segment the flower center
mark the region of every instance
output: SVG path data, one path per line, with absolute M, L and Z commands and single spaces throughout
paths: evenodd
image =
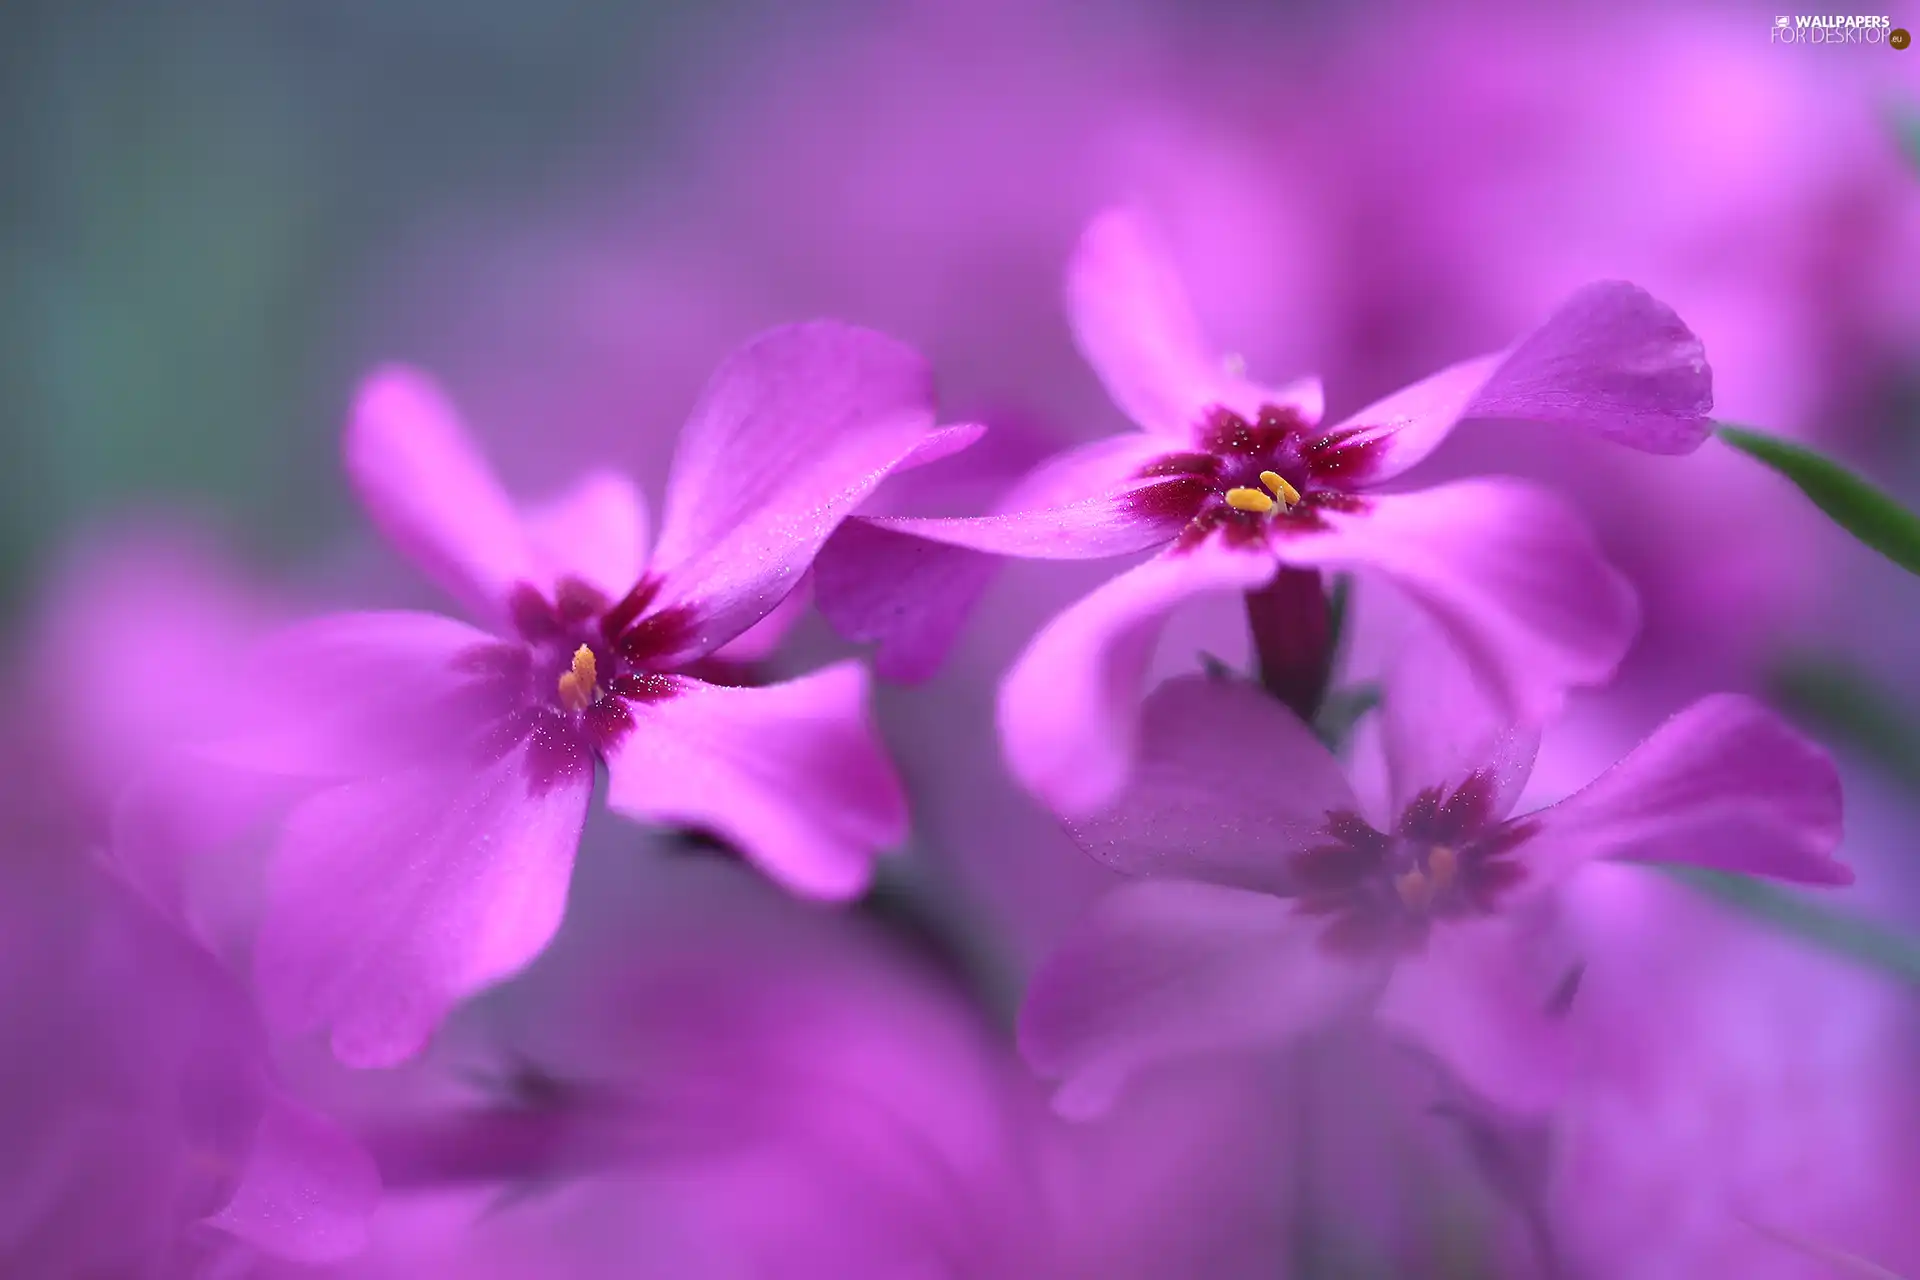
M 1223 497 L 1228 505 L 1238 511 L 1253 514 L 1267 514 L 1277 509 L 1290 510 L 1302 501 L 1302 495 L 1288 481 L 1272 470 L 1262 470 L 1257 478 L 1269 493 L 1249 486 L 1237 486 L 1228 490 Z
M 591 648 L 582 643 L 574 652 L 569 669 L 561 674 L 558 680 L 558 695 L 561 706 L 572 712 L 581 711 L 600 699 L 603 693 L 597 682 L 597 661 Z
M 1457 855 L 1449 845 L 1435 845 L 1428 851 L 1423 865 L 1418 860 L 1406 871 L 1393 877 L 1394 887 L 1402 903 L 1411 911 L 1424 913 L 1432 906 L 1437 896 L 1444 894 L 1454 883 L 1458 867 Z
M 1419 950 L 1436 921 L 1493 913 L 1511 888 L 1524 878 L 1524 867 L 1510 855 L 1536 831 L 1533 822 L 1495 819 L 1491 780 L 1478 773 L 1467 778 L 1449 795 L 1435 787 L 1413 798 L 1390 833 L 1377 830 L 1353 812 L 1329 813 L 1324 844 L 1295 853 L 1288 865 L 1298 911 L 1329 918 L 1321 943 L 1329 951 L 1351 955 L 1396 955 Z

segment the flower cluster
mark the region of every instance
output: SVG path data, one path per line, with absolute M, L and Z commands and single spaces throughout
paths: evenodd
M 1116 208 L 1090 223 L 1066 267 L 1066 313 L 1084 358 L 1135 428 L 1049 458 L 972 515 L 934 513 L 941 475 L 987 434 L 940 421 L 927 362 L 891 337 L 833 321 L 778 327 L 748 342 L 717 369 L 681 428 L 657 529 L 633 480 L 597 470 L 542 502 L 511 497 L 443 390 L 412 369 L 377 370 L 354 400 L 342 445 L 347 476 L 373 526 L 462 616 L 411 609 L 322 613 L 258 603 L 191 552 L 93 564 L 53 608 L 12 735 L 0 975 L 14 1038 L 0 1256 L 9 1275 L 277 1273 L 281 1265 L 342 1265 L 341 1275 L 450 1274 L 891 1275 L 1256 1274 L 1293 1248 L 1267 1199 L 1311 1144 L 1286 1100 L 1331 1061 L 1360 1081 L 1373 1116 L 1444 1086 L 1430 1110 L 1466 1135 L 1437 1176 L 1475 1188 L 1491 1248 L 1547 1272 L 1580 1235 L 1531 1142 L 1599 1095 L 1580 987 L 1595 955 L 1565 953 L 1581 884 L 1605 863 L 1672 864 L 1812 886 L 1842 886 L 1840 777 L 1825 752 L 1756 700 L 1728 692 L 1681 705 L 1636 748 L 1571 794 L 1523 805 L 1542 739 L 1574 693 L 1606 684 L 1635 641 L 1637 595 L 1577 510 L 1546 485 L 1509 475 L 1414 483 L 1456 424 L 1490 420 L 1671 458 L 1707 440 L 1713 388 L 1704 344 L 1668 305 L 1622 281 L 1579 287 L 1529 331 L 1329 422 L 1320 381 L 1264 382 L 1208 341 L 1170 253 L 1145 215 Z M 895 675 L 935 676 L 995 561 L 1140 557 L 1042 624 L 1000 679 L 993 712 L 1006 769 L 1115 880 L 1039 961 L 1008 1028 L 996 1028 L 993 958 L 928 915 L 941 894 L 908 848 L 912 819 L 858 656 L 773 676 L 807 646 L 807 608 Z M 1253 661 L 1153 677 L 1168 619 L 1209 596 L 1243 606 Z M 1622 1180 L 1617 1152 L 1589 1142 L 1578 1176 Z M 1376 676 L 1377 708 L 1353 702 L 1360 675 Z M 483 1058 L 479 1090 L 448 1065 Z

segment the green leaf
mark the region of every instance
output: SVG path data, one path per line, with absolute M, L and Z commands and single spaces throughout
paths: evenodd
M 1789 479 L 1827 515 L 1859 540 L 1910 572 L 1920 575 L 1920 517 L 1833 459 L 1798 444 L 1748 429 L 1719 423 L 1715 431 L 1724 442 L 1762 462 Z
M 1368 682 L 1332 691 L 1324 701 L 1314 724 L 1315 733 L 1327 747 L 1336 754 L 1342 752 L 1359 720 L 1380 705 L 1382 689 L 1376 684 Z
M 1897 697 L 1867 673 L 1836 657 L 1802 653 L 1781 658 L 1768 674 L 1767 687 L 1770 700 L 1804 726 L 1831 743 L 1857 751 L 1902 784 L 1920 791 L 1920 736 L 1908 726 L 1920 722 L 1920 717 L 1907 713 Z
M 1697 890 L 1815 946 L 1867 968 L 1878 970 L 1908 983 L 1920 986 L 1920 941 L 1890 927 L 1834 910 L 1803 896 L 1758 879 L 1694 867 L 1668 865 L 1662 869 Z

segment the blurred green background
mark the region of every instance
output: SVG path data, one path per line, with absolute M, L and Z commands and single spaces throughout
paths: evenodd
M 674 92 L 675 51 L 721 18 L 712 4 L 494 0 L 162 5 L 26 0 L 0 10 L 0 433 L 0 619 L 19 607 L 45 557 L 79 527 L 152 506 L 190 504 L 268 565 L 311 546 L 345 517 L 344 492 L 334 480 L 333 437 L 348 388 L 374 353 L 350 349 L 354 318 L 395 251 L 442 220 L 553 178 L 586 146 L 597 114 L 616 98 L 627 109 Z

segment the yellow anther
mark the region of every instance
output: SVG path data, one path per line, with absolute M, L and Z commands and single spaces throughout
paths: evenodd
M 1260 490 L 1249 487 L 1236 487 L 1227 491 L 1224 498 L 1230 506 L 1237 510 L 1253 513 L 1264 513 L 1272 510 L 1275 505 L 1274 500 Z
M 1260 473 L 1259 480 L 1290 509 L 1301 501 L 1301 495 L 1290 483 L 1277 473 L 1269 470 Z
M 1436 890 L 1443 890 L 1453 882 L 1458 868 L 1457 856 L 1450 846 L 1436 845 L 1430 850 L 1427 862 L 1428 873 L 1435 885 Z
M 596 659 L 591 649 L 583 643 L 574 653 L 570 669 L 559 677 L 558 686 L 560 702 L 568 711 L 579 711 L 592 704 L 598 698 Z
M 1394 877 L 1394 885 L 1404 905 L 1415 911 L 1422 911 L 1431 903 L 1436 891 L 1436 883 L 1417 867 Z

